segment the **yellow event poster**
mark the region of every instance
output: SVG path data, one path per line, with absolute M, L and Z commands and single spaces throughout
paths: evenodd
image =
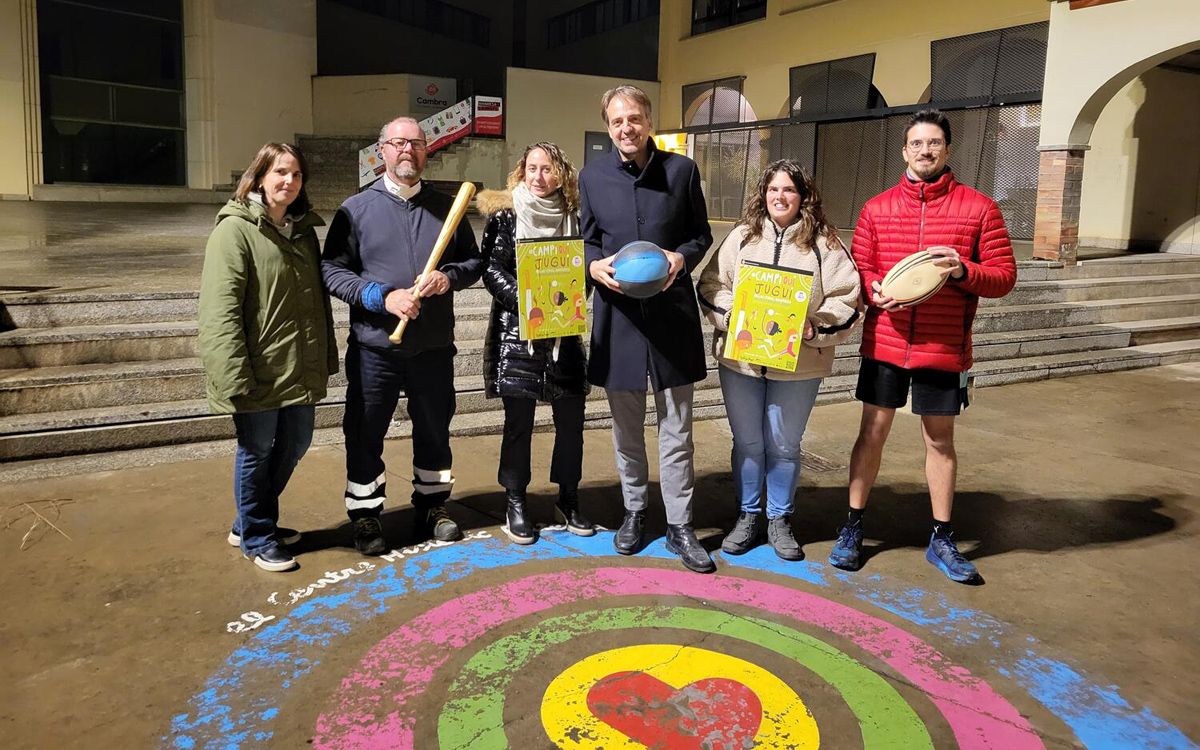
M 723 354 L 725 358 L 765 367 L 793 372 L 796 368 L 813 281 L 813 273 L 770 264 L 743 261 L 737 271 L 734 287 L 734 302 Z
M 584 245 L 581 238 L 569 237 L 535 241 L 518 241 L 517 249 L 518 306 L 520 319 L 519 336 L 523 341 L 580 335 L 587 333 L 586 287 L 584 272 Z

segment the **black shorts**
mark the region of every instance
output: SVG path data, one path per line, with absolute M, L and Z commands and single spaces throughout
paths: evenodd
M 855 395 L 857 400 L 880 407 L 894 409 L 904 406 L 907 401 L 910 383 L 912 388 L 912 412 L 918 415 L 941 416 L 952 416 L 960 414 L 962 408 L 968 406 L 968 390 L 963 380 L 962 374 L 924 368 L 906 369 L 895 365 L 864 357 L 861 364 Z

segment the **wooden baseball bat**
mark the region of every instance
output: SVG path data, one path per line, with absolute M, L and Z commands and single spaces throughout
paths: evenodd
M 419 280 L 437 268 L 443 254 L 454 234 L 476 192 L 476 188 L 473 182 L 464 182 L 460 187 L 450 210 L 445 220 Z M 409 318 L 402 317 L 389 339 L 394 344 L 400 344 L 409 321 Z

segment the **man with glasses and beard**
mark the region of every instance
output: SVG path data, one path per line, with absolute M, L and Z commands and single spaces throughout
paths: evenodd
M 925 558 L 952 580 L 967 583 L 979 580 L 978 570 L 956 549 L 951 522 L 957 466 L 953 432 L 956 417 L 967 404 L 966 375 L 972 364 L 971 329 L 980 297 L 1004 297 L 1016 283 L 1016 268 L 1005 222 L 995 201 L 959 183 L 946 164 L 951 154 L 951 125 L 945 114 L 937 110 L 924 110 L 913 115 L 906 127 L 902 153 L 907 168 L 898 185 L 866 202 L 857 225 L 851 248 L 869 305 L 862 336 L 862 362 L 855 397 L 864 403 L 859 435 L 852 452 L 849 476 L 849 512 L 828 559 L 833 566 L 854 571 L 862 564 L 863 516 L 897 407 L 905 405 L 911 384 L 913 413 L 919 415 L 926 450 L 925 469 L 932 507 L 932 532 Z M 883 276 L 907 255 L 928 249 L 948 282 L 928 300 L 907 308 L 879 292 Z
M 413 463 L 412 496 L 419 533 L 446 542 L 462 537 L 457 525 L 444 508 L 454 483 L 449 428 L 455 409 L 453 311 L 452 293 L 472 285 L 482 275 L 483 261 L 468 221 L 460 223 L 436 270 L 420 276 L 453 201 L 420 181 L 427 159 L 425 135 L 416 119 L 402 116 L 382 126 L 379 141 L 387 169 L 382 178 L 344 202 L 333 219 L 325 243 L 322 266 L 324 282 L 332 295 L 351 305 L 351 329 L 346 357 L 347 388 L 344 427 L 347 473 L 345 503 L 353 525 L 354 545 L 364 555 L 380 555 L 387 551 L 380 521 L 386 490 L 382 444 L 403 389 L 412 426 Z M 402 318 L 410 321 L 401 344 L 393 345 L 388 337 Z

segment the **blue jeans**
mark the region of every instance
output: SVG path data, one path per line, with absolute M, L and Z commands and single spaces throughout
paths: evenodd
M 782 381 L 745 375 L 720 365 L 719 375 L 729 423 L 733 434 L 732 469 L 740 509 L 744 512 L 763 512 L 763 484 L 766 488 L 766 514 L 769 519 L 793 513 L 795 487 L 800 476 L 802 438 L 821 383 L 821 378 L 795 381 Z
M 234 473 L 234 494 L 236 513 L 233 530 L 241 536 L 241 548 L 245 554 L 252 556 L 277 543 L 275 537 L 279 511 L 279 496 L 287 484 L 296 466 L 310 445 L 314 428 L 315 406 L 299 405 L 258 412 L 238 413 L 233 414 L 237 437 Z

